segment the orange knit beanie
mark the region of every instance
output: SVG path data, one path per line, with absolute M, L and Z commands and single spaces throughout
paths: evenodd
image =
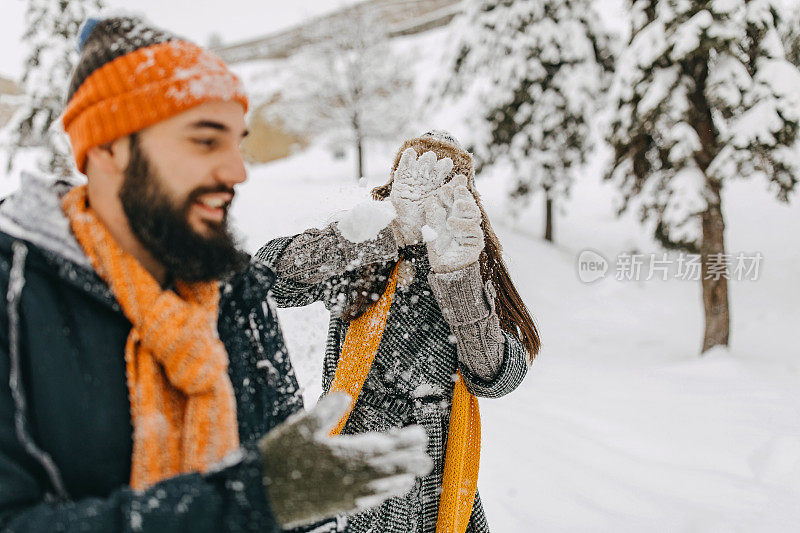
M 80 36 L 81 57 L 72 77 L 62 122 L 70 138 L 78 170 L 85 173 L 86 153 L 91 147 L 101 145 L 143 129 L 208 101 L 237 101 L 247 110 L 248 103 L 242 83 L 228 68 L 222 60 L 197 45 L 131 17 L 115 17 L 102 20 L 90 19 L 85 23 Z

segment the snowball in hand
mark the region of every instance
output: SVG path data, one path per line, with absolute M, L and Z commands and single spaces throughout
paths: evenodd
M 338 222 L 338 228 L 342 236 L 351 242 L 358 243 L 375 239 L 380 231 L 386 227 L 396 216 L 396 212 L 391 202 L 381 201 L 367 201 L 359 204 L 342 215 Z
M 432 242 L 436 240 L 438 236 L 438 232 L 433 228 L 427 224 L 422 226 L 421 231 L 424 242 Z

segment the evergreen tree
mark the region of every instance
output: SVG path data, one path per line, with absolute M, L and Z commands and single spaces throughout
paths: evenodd
M 615 181 L 623 195 L 620 213 L 636 204 L 642 219 L 653 223 L 656 239 L 668 249 L 678 249 L 701 254 L 705 329 L 702 352 L 716 345 L 729 344 L 729 316 L 722 191 L 729 180 L 764 176 L 780 201 L 787 201 L 796 184 L 800 166 L 798 127 L 800 123 L 800 71 L 787 60 L 777 29 L 780 19 L 777 4 L 770 0 L 634 0 L 632 38 L 618 65 L 614 94 L 619 106 L 608 138 L 615 151 L 613 165 L 605 178 Z
M 591 0 L 469 0 L 462 23 L 455 26 L 455 33 L 460 37 L 449 68 L 453 73 L 442 91 L 446 95 L 470 94 L 478 103 L 473 119 L 473 131 L 481 132 L 469 147 L 475 152 L 481 166 L 504 162 L 510 163 L 515 179 L 510 191 L 513 206 L 522 208 L 536 191 L 543 190 L 545 201 L 545 239 L 553 241 L 553 202 L 567 196 L 576 173 L 585 162 L 592 149 L 592 120 L 607 88 L 613 65 L 610 37 L 600 26 Z
M 9 149 L 8 170 L 13 168 L 15 159 L 22 150 L 36 150 L 35 159 L 40 170 L 50 175 L 65 177 L 71 175 L 73 167 L 68 141 L 57 121 L 63 110 L 64 99 L 72 70 L 78 58 L 77 39 L 81 24 L 91 12 L 95 12 L 101 8 L 101 0 L 28 0 L 23 39 L 29 49 L 21 82 L 26 98 L 26 103 L 18 114 L 19 120 L 12 131 Z
M 783 19 L 780 28 L 781 35 L 783 40 L 787 59 L 796 66 L 800 67 L 800 4 L 793 7 Z

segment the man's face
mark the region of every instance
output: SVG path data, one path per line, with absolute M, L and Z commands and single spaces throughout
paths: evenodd
M 247 179 L 239 145 L 246 132 L 243 109 L 238 103 L 214 102 L 205 104 L 148 128 L 131 137 L 130 157 L 119 196 L 133 232 L 142 243 L 175 277 L 188 281 L 208 281 L 241 267 L 247 255 L 240 251 L 228 226 L 228 211 L 235 193 L 234 187 Z

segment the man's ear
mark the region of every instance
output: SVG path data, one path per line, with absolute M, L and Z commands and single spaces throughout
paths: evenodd
M 87 152 L 87 170 L 90 166 L 98 171 L 107 174 L 115 175 L 124 173 L 130 159 L 130 138 L 126 136 L 106 144 L 92 147 Z

